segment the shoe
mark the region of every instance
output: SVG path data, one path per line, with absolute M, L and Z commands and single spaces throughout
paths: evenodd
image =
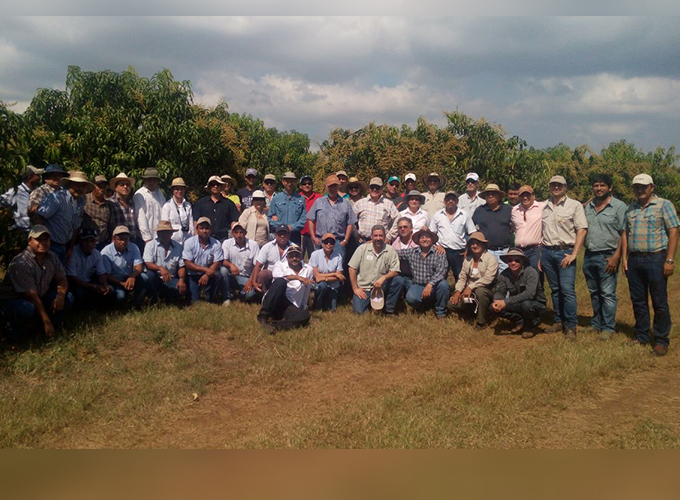
M 508 333 L 513 335 L 522 333 L 524 330 L 524 324 L 522 323 L 515 325 Z
M 554 333 L 563 331 L 563 326 L 561 322 L 558 322 L 546 327 L 545 330 L 546 333 Z
M 224 300 L 222 304 L 223 306 L 227 306 L 231 305 L 232 302 L 231 299 L 228 299 Z
M 446 318 L 446 316 L 435 316 L 437 320 L 445 320 Z
M 473 328 L 476 330 L 481 330 L 486 329 L 486 326 L 488 326 L 484 324 L 480 324 L 475 322 Z
M 526 329 L 528 330 L 524 330 L 521 336 L 522 339 L 528 339 L 533 338 L 536 334 L 536 332 L 532 329 Z
M 641 341 L 634 337 L 630 338 L 628 338 L 627 343 L 631 345 L 637 346 L 641 346 L 645 347 L 649 345 L 649 344 L 650 343 Z
M 614 332 L 606 331 L 600 331 L 598 336 L 598 340 L 603 341 L 607 341 L 612 340 L 614 336 Z
M 576 329 L 572 328 L 567 328 L 569 329 L 566 329 L 564 334 L 566 340 L 572 341 L 572 342 L 576 340 L 577 332 L 576 334 Z
M 653 350 L 653 354 L 656 356 L 660 357 L 666 355 L 668 351 L 668 346 L 658 344 L 654 346 Z

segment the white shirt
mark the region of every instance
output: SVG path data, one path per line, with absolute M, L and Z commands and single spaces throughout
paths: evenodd
M 424 226 L 428 227 L 429 223 L 429 218 L 427 212 L 422 209 L 422 206 L 415 214 L 408 208 L 400 212 L 400 216 L 409 218 L 412 222 L 414 234 Z
M 277 263 L 281 261 L 282 255 L 279 251 L 279 248 L 276 241 L 271 241 L 262 246 L 258 254 L 257 253 L 256 261 L 262 264 L 264 268 L 270 268 Z M 292 244 L 289 240 L 287 248 Z
M 458 203 L 458 209 L 463 209 L 469 214 L 473 214 L 476 209 L 480 206 L 486 204 L 485 200 L 479 196 L 479 191 L 473 201 L 467 193 L 460 195 Z
M 439 236 L 439 244 L 446 248 L 454 250 L 461 250 L 465 248 L 469 234 L 477 230 L 469 215 L 465 210 L 457 209 L 451 221 L 445 209 L 437 211 L 430 223 L 430 230 Z
M 255 264 L 255 260 L 260 250 L 259 246 L 255 241 L 245 238 L 245 243 L 243 247 L 239 247 L 236 243 L 233 237 L 226 240 L 222 243 L 222 247 L 224 255 L 224 259 L 235 265 L 239 270 L 239 276 L 250 277 Z
M 285 295 L 287 299 L 297 307 L 306 310 L 311 286 L 303 284 L 300 280 L 289 280 L 287 284 Z M 308 264 L 302 263 L 302 269 L 297 273 L 289 267 L 287 259 L 275 264 L 272 269 L 272 274 L 274 279 L 296 274 L 304 278 L 313 279 L 313 268 Z
M 155 228 L 157 227 L 161 219 L 161 210 L 166 201 L 164 195 L 158 187 L 153 193 L 147 187 L 142 187 L 134 194 L 133 199 L 135 210 L 135 217 L 139 229 L 140 235 L 144 241 L 154 240 L 156 236 Z
M 187 200 L 184 200 L 181 205 L 177 205 L 174 198 L 170 198 L 162 207 L 160 220 L 171 222 L 173 229 L 178 230 L 172 234 L 172 239 L 180 243 L 183 243 L 187 239 L 195 234 L 193 221 L 192 206 Z M 186 233 L 182 231 L 182 224 L 186 224 L 189 229 Z

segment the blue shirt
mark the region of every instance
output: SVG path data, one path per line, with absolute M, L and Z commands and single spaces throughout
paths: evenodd
M 94 277 L 106 274 L 106 270 L 103 259 L 99 251 L 94 249 L 90 255 L 85 255 L 81 249 L 80 245 L 76 245 L 72 253 L 71 258 L 66 268 L 66 276 L 74 276 L 84 282 L 88 283 L 92 281 Z
M 211 236 L 209 243 L 203 248 L 200 242 L 198 234 L 186 240 L 184 246 L 182 257 L 185 261 L 190 261 L 198 266 L 209 267 L 216 261 L 220 261 L 224 260 L 224 256 L 220 242 Z M 204 273 L 200 271 L 194 271 L 187 269 L 189 275 L 200 276 Z
M 331 204 L 328 197 L 326 196 L 316 200 L 307 215 L 308 219 L 316 223 L 315 231 L 318 238 L 327 233 L 332 233 L 338 238 L 344 238 L 348 226 L 353 225 L 357 222 L 356 214 L 347 200 L 338 196 L 335 204 Z
M 619 243 L 621 237 L 621 233 L 625 228 L 625 221 L 627 205 L 623 202 L 613 197 L 601 211 L 597 212 L 594 202 L 591 201 L 585 205 L 584 209 L 588 225 L 588 230 L 585 240 L 585 249 L 592 252 L 606 251 L 610 250 L 615 251 Z
M 135 266 L 143 264 L 139 249 L 135 243 L 129 243 L 125 252 L 121 253 L 117 251 L 113 242 L 102 249 L 101 254 L 107 274 L 120 281 L 126 281 L 131 275 Z
M 145 245 L 143 257 L 144 262 L 150 262 L 158 266 L 163 267 L 170 273 L 173 278 L 178 277 L 178 270 L 185 266 L 182 256 L 183 252 L 183 248 L 181 244 L 174 240 L 170 240 L 170 245 L 167 253 L 160 241 L 157 238 Z
M 37 213 L 46 220 L 46 226 L 50 232 L 52 241 L 54 243 L 65 245 L 69 243 L 76 231 L 81 226 L 85 202 L 84 198 L 75 199 L 68 189 L 60 189 L 50 194 L 39 206 Z
M 285 191 L 275 194 L 272 198 L 268 214 L 269 222 L 272 228 L 279 224 L 285 224 L 291 226 L 292 231 L 301 231 L 306 223 L 307 215 L 304 198 L 300 194 L 295 192 L 290 197 Z M 277 220 L 272 220 L 273 216 L 277 216 Z
M 335 248 L 328 259 L 326 258 L 323 249 L 320 249 L 313 252 L 310 257 L 308 263 L 312 268 L 316 267 L 320 273 L 333 273 L 338 271 L 343 272 L 343 257 Z M 338 281 L 327 282 L 331 288 L 340 288 L 340 282 Z

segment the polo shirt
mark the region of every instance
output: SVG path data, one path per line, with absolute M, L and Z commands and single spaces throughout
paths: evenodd
M 66 276 L 74 276 L 80 280 L 87 283 L 91 282 L 95 276 L 100 276 L 106 274 L 106 270 L 103 259 L 99 251 L 95 249 L 88 255 L 84 254 L 80 245 L 76 245 L 74 248 L 66 268 Z
M 245 242 L 243 247 L 239 247 L 233 237 L 226 240 L 222 243 L 222 249 L 224 254 L 224 258 L 236 266 L 239 270 L 239 276 L 250 277 L 255 264 L 255 260 L 260 250 L 259 246 L 255 241 L 245 238 Z
M 304 228 L 307 218 L 307 212 L 304 198 L 299 194 L 295 192 L 290 196 L 284 191 L 273 195 L 268 213 L 269 223 L 272 225 L 283 224 L 290 225 L 293 231 L 300 231 Z M 275 215 L 277 220 L 272 220 Z
M 326 258 L 323 248 L 312 253 L 309 259 L 309 264 L 312 268 L 316 267 L 320 273 L 326 273 L 343 272 L 343 257 L 335 248 L 331 254 L 330 258 Z M 338 281 L 327 282 L 331 288 L 340 288 L 340 282 Z
M 515 246 L 523 248 L 531 246 L 540 245 L 542 242 L 542 214 L 545 202 L 535 201 L 527 210 L 520 203 L 512 208 L 512 226 L 515 232 Z
M 320 237 L 327 233 L 332 233 L 335 237 L 344 239 L 347 227 L 353 225 L 357 222 L 357 217 L 348 200 L 342 197 L 338 196 L 335 203 L 331 205 L 329 197 L 325 196 L 316 200 L 307 215 L 308 219 L 314 221 L 316 224 L 315 228 L 316 236 Z
M 456 250 L 461 250 L 465 248 L 469 234 L 476 230 L 475 226 L 468 214 L 465 210 L 457 209 L 453 216 L 453 219 L 449 219 L 449 216 L 445 208 L 438 211 L 434 216 L 429 226 L 430 230 L 438 236 L 438 243 L 445 248 Z
M 626 212 L 626 228 L 628 236 L 628 247 L 630 252 L 656 252 L 666 250 L 668 246 L 667 230 L 680 225 L 675 207 L 670 201 L 653 195 L 646 207 L 642 208 L 637 201 L 631 202 Z
M 598 213 L 593 200 L 586 204 L 584 210 L 588 224 L 588 231 L 586 235 L 585 244 L 585 249 L 592 252 L 609 251 L 615 251 L 620 241 L 621 233 L 625 228 L 625 222 L 627 205 L 620 200 L 612 197 L 605 207 Z
M 459 195 L 458 208 L 465 210 L 472 215 L 478 207 L 486 204 L 486 200 L 480 197 L 478 192 L 473 201 L 470 197 L 467 192 Z
M 512 207 L 501 203 L 494 211 L 485 203 L 474 211 L 472 219 L 476 227 L 484 234 L 488 241 L 488 245 L 489 249 L 496 249 L 508 247 L 510 243 Z
M 173 278 L 178 277 L 178 270 L 185 266 L 182 256 L 183 252 L 183 245 L 171 239 L 167 253 L 161 242 L 157 239 L 145 245 L 143 257 L 144 262 L 150 262 L 158 266 L 163 267 L 170 273 Z
M 183 261 L 190 261 L 198 266 L 209 267 L 216 261 L 220 261 L 224 260 L 224 256 L 220 242 L 211 236 L 208 243 L 205 247 L 202 246 L 198 235 L 189 238 L 185 241 L 182 256 Z M 194 271 L 187 269 L 188 275 L 199 276 L 205 274 L 200 271 Z
M 576 232 L 580 229 L 588 229 L 588 224 L 582 204 L 576 200 L 565 197 L 556 205 L 553 203 L 551 198 L 547 201 L 542 213 L 542 225 L 543 245 L 547 246 L 574 245 L 576 240 Z
M 5 299 L 21 298 L 21 294 L 34 290 L 41 298 L 47 293 L 53 280 L 59 280 L 65 277 L 64 269 L 58 257 L 52 251 L 46 254 L 42 265 L 38 263 L 33 252 L 28 247 L 12 259 L 9 265 L 0 290 L 0 298 Z
M 196 221 L 202 217 L 208 217 L 211 221 L 212 238 L 213 237 L 222 241 L 228 237 L 229 232 L 232 223 L 238 221 L 239 216 L 239 212 L 236 206 L 232 201 L 221 196 L 218 197 L 218 201 L 214 202 L 210 196 L 205 196 L 197 201 L 193 208 L 193 218 Z M 243 209 L 248 208 L 242 205 Z
M 124 281 L 130 277 L 133 271 L 135 266 L 143 264 L 142 258 L 139 249 L 136 244 L 130 242 L 126 250 L 122 253 L 117 251 L 113 242 L 102 249 L 101 253 L 106 271 L 110 275 L 117 280 Z
M 400 263 L 397 251 L 390 245 L 384 245 L 383 250 L 378 254 L 376 254 L 372 243 L 368 243 L 360 245 L 351 258 L 348 265 L 357 271 L 357 285 L 364 290 L 371 290 L 375 281 L 391 271 L 400 272 Z
M 303 309 L 307 309 L 308 300 L 311 287 L 298 280 L 289 280 L 287 284 L 285 295 L 290 302 L 297 307 Z M 272 270 L 272 275 L 274 279 L 296 274 L 304 278 L 313 279 L 313 268 L 308 264 L 302 263 L 301 271 L 297 272 L 290 268 L 286 259 L 275 264 Z
M 276 241 L 274 240 L 267 243 L 261 247 L 257 255 L 255 260 L 261 264 L 262 264 L 263 268 L 267 268 L 271 267 L 278 262 L 282 261 L 282 255 L 279 251 L 279 248 Z M 284 250 L 284 255 L 286 250 L 292 243 L 289 241 Z
M 36 213 L 45 219 L 46 225 L 50 232 L 52 242 L 62 245 L 67 245 L 73 237 L 77 229 L 81 226 L 85 202 L 83 198 L 75 199 L 68 189 L 61 189 L 49 195 L 40 205 Z

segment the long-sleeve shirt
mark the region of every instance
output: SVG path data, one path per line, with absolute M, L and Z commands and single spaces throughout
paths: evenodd
M 479 287 L 484 287 L 491 288 L 497 276 L 498 266 L 498 262 L 496 258 L 492 253 L 485 251 L 480 258 L 477 269 L 473 267 L 474 260 L 471 254 L 464 259 L 460 275 L 455 285 L 455 291 L 463 292 L 467 286 L 473 291 Z
M 158 188 L 154 191 L 150 191 L 147 187 L 143 186 L 133 196 L 135 208 L 135 214 L 141 238 L 145 241 L 150 241 L 156 238 L 156 228 L 161 219 L 161 210 L 166 201 L 162 192 Z
M 281 224 L 285 224 L 291 226 L 293 232 L 300 232 L 305 226 L 307 218 L 307 212 L 305 200 L 300 194 L 294 192 L 292 195 L 288 195 L 285 191 L 273 195 L 268 213 L 269 222 L 272 227 Z M 277 220 L 272 220 L 275 215 Z
M 400 217 L 406 217 L 410 219 L 412 223 L 413 227 L 413 231 L 416 232 L 424 226 L 429 228 L 429 218 L 426 212 L 421 208 L 415 213 L 411 212 L 412 211 L 408 208 L 399 212 Z
M 135 206 L 133 197 L 129 197 L 125 206 L 122 203 L 116 192 L 112 197 L 108 198 L 108 201 L 112 204 L 114 219 L 114 227 L 122 225 L 127 227 L 130 232 L 130 238 L 132 242 L 139 234 L 138 226 L 135 216 Z
M 386 235 L 391 242 L 397 237 L 397 227 L 395 223 L 400 215 L 394 203 L 383 195 L 376 202 L 369 196 L 361 199 L 354 204 L 354 208 L 358 221 L 358 231 L 360 236 L 365 239 L 369 239 L 371 235 L 371 228 L 375 225 L 379 224 L 384 226 L 387 232 Z
M 172 197 L 163 206 L 161 210 L 161 220 L 171 222 L 173 229 L 178 230 L 172 234 L 172 240 L 182 243 L 187 239 L 195 234 L 194 229 L 194 222 L 192 208 L 191 204 L 185 199 L 179 206 Z M 181 227 L 185 227 L 188 231 L 183 231 Z
M 423 193 L 425 201 L 422 207 L 428 214 L 428 215 L 431 220 L 437 212 L 445 207 L 445 192 L 436 192 L 433 194 L 428 191 Z
M 76 199 L 71 195 L 70 191 L 66 189 L 62 189 L 50 194 L 41 204 L 38 208 L 37 214 L 45 219 L 47 227 L 50 231 L 52 242 L 63 245 L 67 245 L 73 237 L 77 229 L 81 226 L 85 202 L 83 198 Z
M 24 182 L 16 188 L 12 188 L 10 189 L 0 197 L 0 205 L 10 206 L 12 210 L 15 223 L 12 228 L 24 229 L 28 231 L 30 228 L 30 220 L 28 216 L 28 206 L 31 190 Z
M 539 285 L 539 275 L 537 270 L 530 266 L 527 266 L 521 270 L 519 275 L 516 279 L 509 268 L 505 269 L 498 277 L 494 295 L 494 300 L 504 300 L 507 305 L 517 304 L 529 300 L 534 300 L 544 305 L 546 304 L 546 298 L 541 287 Z
M 421 250 L 418 246 L 417 248 L 410 248 L 398 251 L 399 257 L 407 260 L 411 268 L 412 280 L 413 284 L 424 286 L 428 284 L 435 285 L 440 281 L 445 278 L 448 270 L 448 262 L 446 256 L 435 252 L 432 247 L 424 257 Z

